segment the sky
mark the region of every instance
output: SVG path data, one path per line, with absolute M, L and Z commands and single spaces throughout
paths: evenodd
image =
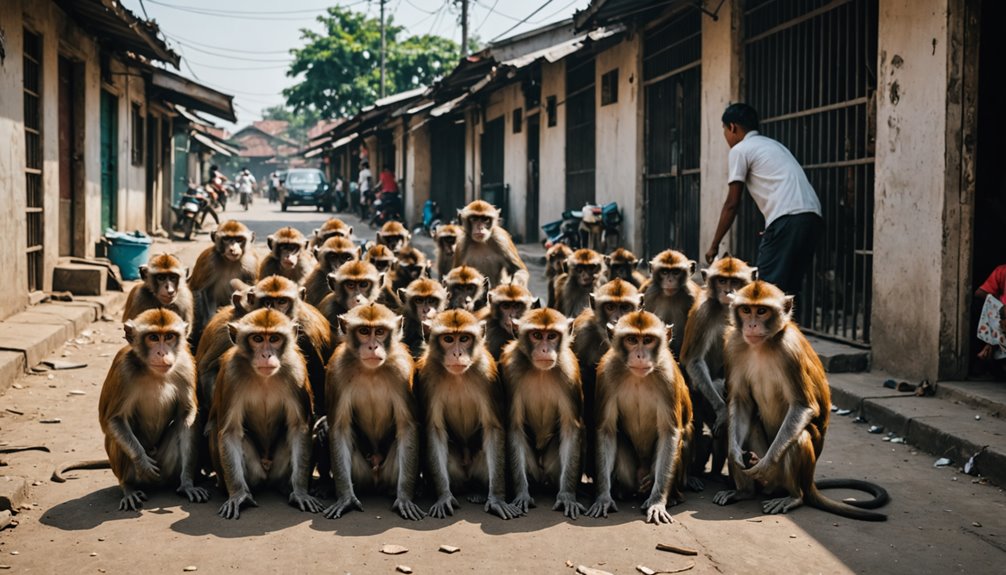
M 140 17 L 146 16 L 156 21 L 169 44 L 183 58 L 180 73 L 201 83 L 234 96 L 237 124 L 232 124 L 214 119 L 215 123 L 232 131 L 262 117 L 261 109 L 284 103 L 281 90 L 297 82 L 284 74 L 291 59 L 288 50 L 301 45 L 300 30 L 304 28 L 322 31 L 315 18 L 328 6 L 339 5 L 367 12 L 375 17 L 380 13 L 377 0 L 182 0 L 119 0 L 124 6 Z M 575 11 L 586 7 L 590 0 L 470 0 L 469 18 L 471 34 L 484 43 L 499 36 L 511 36 L 572 16 Z M 459 10 L 451 0 L 386 0 L 386 13 L 409 34 L 436 34 L 460 42 Z

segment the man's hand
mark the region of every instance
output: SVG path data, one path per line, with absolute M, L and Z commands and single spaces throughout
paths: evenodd
M 992 358 L 993 346 L 989 344 L 985 344 L 985 346 L 978 352 L 977 357 L 982 360 L 986 361 Z
M 706 252 L 705 257 L 707 264 L 712 264 L 715 259 L 717 255 L 718 250 L 718 246 L 713 246 L 710 250 Z

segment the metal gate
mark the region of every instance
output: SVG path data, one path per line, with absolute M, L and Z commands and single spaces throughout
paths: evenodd
M 877 49 L 877 0 L 749 0 L 744 11 L 747 101 L 761 113 L 761 133 L 784 143 L 801 163 L 822 204 L 824 224 L 812 271 L 807 275 L 798 303 L 797 318 L 804 329 L 857 344 L 870 343 L 874 191 L 875 101 Z M 739 256 L 754 262 L 764 220 L 747 193 L 737 225 L 735 249 Z
M 572 55 L 566 59 L 566 147 L 565 154 L 566 176 L 565 209 L 579 209 L 586 203 L 595 203 L 595 179 L 596 163 L 595 140 L 596 134 L 595 119 L 596 115 L 595 102 L 595 62 L 592 52 L 585 56 Z
M 117 141 L 118 133 L 117 115 L 118 107 L 118 98 L 109 92 L 102 90 L 100 105 L 100 142 L 101 164 L 101 221 L 102 231 L 117 227 L 118 165 L 117 161 L 118 151 Z
M 647 32 L 644 41 L 643 72 L 645 92 L 646 135 L 645 205 L 643 212 L 646 241 L 644 251 L 648 258 L 669 247 L 681 251 L 693 259 L 699 256 L 700 191 L 701 61 L 701 14 L 699 10 L 690 9 L 666 23 Z
M 509 216 L 507 192 L 504 179 L 504 138 L 505 120 L 501 115 L 499 118 L 486 122 L 481 139 L 481 171 L 480 198 L 492 204 L 501 210 L 501 222 L 505 225 Z
M 42 139 L 41 69 L 42 53 L 41 36 L 24 29 L 23 52 L 23 88 L 24 128 L 26 159 L 25 167 L 26 183 L 26 220 L 27 238 L 26 246 L 28 291 L 43 290 L 44 272 L 44 196 L 42 172 L 43 164 Z
M 430 128 L 431 172 L 431 199 L 437 202 L 445 221 L 453 219 L 459 209 L 463 208 L 465 203 L 465 140 L 466 128 L 464 123 L 456 123 L 454 118 L 437 119 Z

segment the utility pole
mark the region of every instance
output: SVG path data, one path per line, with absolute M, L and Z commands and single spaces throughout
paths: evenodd
M 385 14 L 385 6 L 386 0 L 379 0 L 380 6 L 380 32 L 381 36 L 380 57 L 380 97 L 385 98 L 385 76 L 386 54 L 386 37 Z
M 462 29 L 461 50 L 461 56 L 463 57 L 468 54 L 468 0 L 461 0 L 461 25 Z

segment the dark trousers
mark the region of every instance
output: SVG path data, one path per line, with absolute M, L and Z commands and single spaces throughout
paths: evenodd
M 759 279 L 775 284 L 786 293 L 794 295 L 800 292 L 805 274 L 811 268 L 816 247 L 823 225 L 822 217 L 810 212 L 779 217 L 765 230 L 760 243 L 757 259 Z

